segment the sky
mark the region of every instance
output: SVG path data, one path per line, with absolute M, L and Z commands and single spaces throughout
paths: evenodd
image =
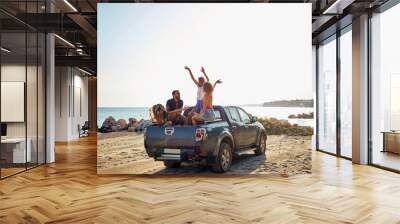
M 179 89 L 185 105 L 195 105 L 197 88 L 184 68 L 185 64 L 190 67 L 196 77 L 201 76 L 200 67 L 204 66 L 211 82 L 221 78 L 223 83 L 217 86 L 214 92 L 214 105 L 233 105 L 256 104 L 274 100 L 291 99 L 312 99 L 312 71 L 311 53 L 312 49 L 311 30 L 311 4 L 264 4 L 260 3 L 240 4 L 121 4 L 99 3 L 98 11 L 98 107 L 146 107 L 159 103 L 164 104 L 171 96 L 171 91 Z

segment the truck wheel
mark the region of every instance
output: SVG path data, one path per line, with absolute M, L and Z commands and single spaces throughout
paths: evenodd
M 232 153 L 232 146 L 225 142 L 222 142 L 220 145 L 219 151 L 215 162 L 212 167 L 213 171 L 218 173 L 222 173 L 228 171 L 230 168 L 232 161 L 233 154 Z
M 260 137 L 260 141 L 255 152 L 256 155 L 260 155 L 265 154 L 266 150 L 266 135 L 264 134 L 263 133 Z
M 168 168 L 179 168 L 181 164 L 180 162 L 170 161 L 164 161 L 164 165 Z

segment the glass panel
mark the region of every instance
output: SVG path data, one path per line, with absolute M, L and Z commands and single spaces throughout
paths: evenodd
M 318 96 L 319 104 L 318 103 L 319 111 L 319 131 L 318 135 L 319 149 L 332 153 L 336 153 L 336 39 L 334 36 L 332 40 L 326 43 L 319 46 L 318 51 L 318 62 L 319 68 L 318 72 L 319 78 L 318 90 L 319 98 Z
M 30 151 L 26 151 L 26 134 L 25 111 L 26 71 L 26 34 L 21 32 L 22 33 L 1 33 L 1 43 L 2 49 L 7 49 L 1 51 L 1 122 L 6 125 L 6 133 L 4 133 L 1 142 L 1 155 L 2 177 L 8 176 L 25 170 L 26 162 L 30 160 Z
M 221 116 L 221 115 L 220 111 L 214 110 L 215 118 L 216 119 L 222 119 Z
M 400 130 L 400 79 L 400 74 L 391 74 L 390 79 L 390 129 L 393 130 Z
M 41 164 L 45 163 L 45 56 L 46 58 L 45 49 L 45 35 L 39 32 L 38 39 L 38 61 L 39 59 L 38 68 L 38 124 L 38 163 Z
M 233 121 L 239 122 L 241 121 L 240 118 L 239 114 L 236 109 L 237 108 L 231 108 L 233 107 L 229 108 L 228 108 L 230 116 Z
M 351 158 L 352 156 L 352 35 L 351 30 L 343 34 L 340 38 L 340 96 L 340 109 L 341 131 L 341 155 Z
M 380 14 L 375 15 L 372 19 L 372 61 L 371 94 L 371 117 L 372 123 L 371 127 L 372 137 L 372 163 L 393 169 L 400 170 L 400 102 L 400 65 L 399 61 L 400 55 L 400 34 L 398 31 L 398 23 L 400 20 L 400 5 L 397 5 L 392 8 Z
M 243 110 L 239 109 L 238 110 L 238 111 L 240 115 L 241 119 L 243 123 L 248 124 L 250 123 L 250 118 Z
M 3 178 L 29 168 L 45 162 L 45 73 L 45 35 L 37 32 L 28 27 L 23 23 L 9 17 L 0 11 L 0 18 L 7 19 L 7 23 L 0 23 L 1 37 L 1 83 L 2 103 L 0 109 L 2 116 L 2 142 L 0 145 L 0 177 Z M 31 13 L 41 13 L 45 12 L 45 0 L 38 1 L 1 1 L 0 7 L 14 14 Z M 33 25 L 36 21 L 29 14 L 27 18 Z
M 27 151 L 31 150 L 30 156 L 30 160 L 28 160 L 27 167 L 29 168 L 37 166 L 38 155 L 37 148 L 37 136 L 38 128 L 37 121 L 38 123 L 37 114 L 37 100 L 38 96 L 37 87 L 37 76 L 38 70 L 37 66 L 38 62 L 38 36 L 36 31 L 28 29 L 27 32 L 27 63 L 26 98 L 26 106 L 27 119 L 26 123 L 27 127 Z M 29 16 L 33 13 L 38 13 L 38 6 L 37 1 L 27 1 L 26 11 Z M 34 24 L 37 20 L 31 17 L 27 17 L 30 22 Z
M 317 140 L 316 136 L 317 136 L 316 130 L 317 124 L 317 120 L 315 115 L 317 114 L 317 110 L 316 106 L 317 104 L 315 101 L 315 99 L 317 99 L 317 81 L 317 50 L 316 45 L 313 45 L 312 48 L 312 77 L 313 84 L 312 82 L 313 90 L 313 98 L 314 100 L 313 105 L 314 103 L 313 112 L 314 117 L 313 121 L 313 125 L 314 129 L 312 137 L 312 149 L 315 150 L 316 148 Z
M 22 13 L 26 12 L 26 1 L 24 0 L 3 0 L 1 1 L 0 2 L 0 7 L 1 7 L 9 11 L 11 11 L 17 13 Z
M 28 168 L 33 167 L 37 165 L 38 155 L 38 144 L 37 140 L 38 124 L 38 118 L 37 120 L 38 112 L 37 102 L 38 94 L 37 82 L 38 78 L 38 66 L 37 68 L 38 60 L 37 56 L 38 52 L 37 45 L 38 47 L 38 37 L 36 32 L 28 32 L 27 35 L 27 70 L 27 80 L 26 85 L 27 91 L 26 98 L 27 108 L 26 106 L 27 114 L 27 141 L 28 145 L 27 149 L 31 151 L 30 156 L 31 157 L 27 164 Z

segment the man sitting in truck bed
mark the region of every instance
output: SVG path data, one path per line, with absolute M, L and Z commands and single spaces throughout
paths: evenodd
M 172 93 L 173 98 L 169 99 L 166 103 L 166 110 L 168 114 L 168 121 L 171 121 L 173 125 L 181 125 L 185 124 L 186 120 L 186 118 L 182 115 L 182 111 L 184 110 L 183 106 L 183 102 L 180 97 L 180 93 L 179 90 L 174 90 Z

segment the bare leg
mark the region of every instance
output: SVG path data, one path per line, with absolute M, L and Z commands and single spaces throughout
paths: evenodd
M 177 117 L 175 113 L 168 113 L 167 118 L 168 121 L 171 121 L 174 125 L 176 122 L 176 117 Z
M 192 119 L 194 115 L 194 112 L 193 111 L 189 113 L 186 119 L 186 125 L 192 125 Z
M 197 124 L 196 119 L 196 118 L 199 114 L 195 112 L 193 112 L 192 115 L 191 119 L 192 123 L 192 125 L 196 125 Z
M 192 117 L 192 121 L 193 125 L 197 125 L 199 123 L 204 122 L 204 121 L 200 114 L 196 114 Z

